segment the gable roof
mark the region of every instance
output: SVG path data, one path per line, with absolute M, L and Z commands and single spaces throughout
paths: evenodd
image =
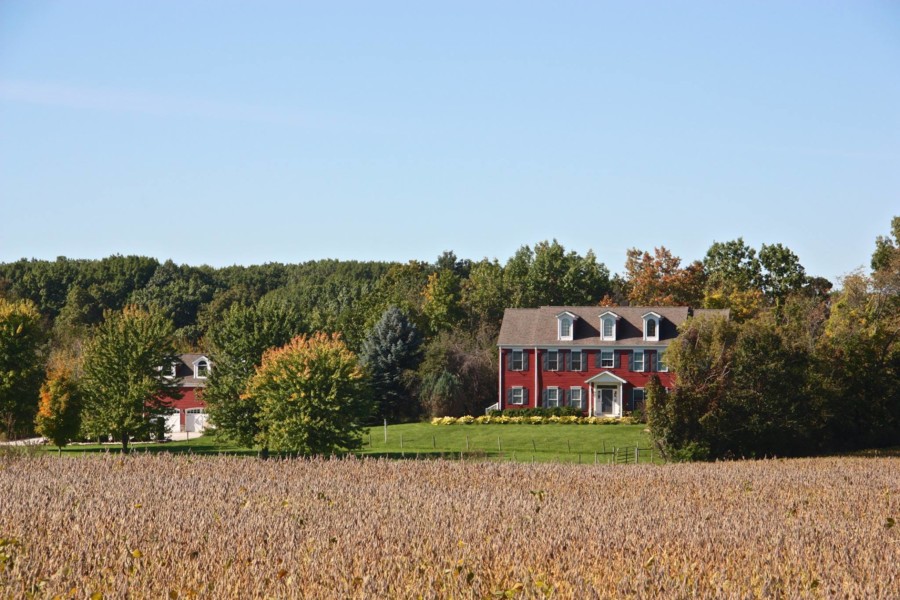
M 644 307 L 556 306 L 546 306 L 534 309 L 506 309 L 497 343 L 501 346 L 576 346 L 665 346 L 677 336 L 677 327 L 693 313 L 689 307 Z M 567 311 L 580 317 L 574 324 L 574 340 L 561 342 L 558 338 L 556 314 Z M 617 324 L 617 337 L 616 341 L 600 340 L 600 315 L 612 311 L 620 318 Z M 661 316 L 659 341 L 644 341 L 643 336 L 643 318 L 650 311 Z M 728 311 L 705 310 L 704 314 L 724 312 L 727 318 Z
M 194 378 L 194 365 L 199 359 L 204 358 L 208 360 L 210 365 L 212 364 L 207 355 L 198 353 L 186 353 L 178 356 L 178 360 L 175 365 L 176 375 L 181 378 L 180 387 L 205 387 L 207 378 Z

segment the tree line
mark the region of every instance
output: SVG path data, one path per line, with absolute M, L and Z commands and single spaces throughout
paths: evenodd
M 59 416 L 61 405 L 74 405 L 76 396 L 88 407 L 78 428 L 81 435 L 104 430 L 130 436 L 148 430 L 147 411 L 133 398 L 150 395 L 153 385 L 172 387 L 157 368 L 179 352 L 200 351 L 210 355 L 215 365 L 203 397 L 222 433 L 244 443 L 264 446 L 270 435 L 264 415 L 273 413 L 250 398 L 251 380 L 262 368 L 267 351 L 288 346 L 299 336 L 308 341 L 321 335 L 334 336 L 363 366 L 372 404 L 353 418 L 397 422 L 425 416 L 476 414 L 496 400 L 497 357 L 496 341 L 504 308 L 550 305 L 680 305 L 731 309 L 732 319 L 725 327 L 742 328 L 768 318 L 794 344 L 793 334 L 822 338 L 813 324 L 835 318 L 859 279 L 881 281 L 892 267 L 899 221 L 895 218 L 893 236 L 877 239 L 872 275 L 851 275 L 840 292 L 832 292 L 829 280 L 809 276 L 795 254 L 781 243 L 752 248 L 741 239 L 713 243 L 703 258 L 686 264 L 664 247 L 627 250 L 623 274 L 614 274 L 589 251 L 583 255 L 565 248 L 555 240 L 522 247 L 506 261 L 460 259 L 450 250 L 431 262 L 394 263 L 327 260 L 218 268 L 182 265 L 139 256 L 113 256 L 100 260 L 24 260 L 0 265 L 0 411 L 8 438 L 31 433 L 38 411 L 46 424 Z M 141 357 L 107 351 L 106 371 L 96 369 L 101 341 L 119 322 L 154 320 L 159 340 Z M 99 407 L 102 386 L 114 386 L 113 378 L 122 376 L 126 358 L 146 361 L 130 392 L 133 420 L 96 418 L 116 411 Z M 853 302 L 867 301 L 884 293 L 865 282 Z M 674 449 L 691 436 L 660 435 Z M 125 346 L 135 346 L 136 332 L 119 332 Z M 896 318 L 896 304 L 882 310 Z

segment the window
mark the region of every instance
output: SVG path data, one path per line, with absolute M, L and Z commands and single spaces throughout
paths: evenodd
M 659 349 L 656 354 L 656 364 L 657 362 L 656 370 L 659 372 L 668 372 L 668 366 L 665 361 L 665 350 Z
M 560 337 L 564 339 L 571 337 L 571 332 L 572 324 L 571 320 L 567 318 L 562 318 L 560 324 Z
M 548 350 L 546 356 L 546 369 L 549 371 L 559 371 L 559 352 L 556 350 Z
M 512 350 L 511 354 L 510 365 L 511 370 L 516 371 L 521 371 L 525 370 L 524 361 L 524 352 L 521 350 Z
M 610 318 L 605 318 L 603 321 L 603 338 L 612 338 L 614 331 L 614 319 Z
M 640 372 L 644 371 L 645 355 L 643 350 L 633 350 L 633 359 L 632 370 L 635 371 Z
M 546 402 L 546 407 L 552 408 L 560 406 L 560 389 L 556 387 L 550 387 L 545 390 Z
M 574 387 L 570 389 L 570 400 L 569 405 L 580 410 L 584 410 L 583 397 L 583 392 L 582 388 L 578 387 Z
M 601 350 L 601 368 L 614 368 L 614 351 L 610 350 Z
M 196 363 L 195 370 L 195 378 L 207 378 L 209 371 L 209 362 L 205 359 L 201 359 Z
M 618 315 L 611 311 L 607 311 L 599 315 L 600 321 L 600 339 L 606 341 L 612 341 L 616 339 L 616 324 L 619 318 Z
M 644 389 L 640 388 L 634 388 L 632 392 L 632 410 L 644 410 L 644 399 L 645 401 Z
M 582 371 L 583 368 L 582 365 L 583 358 L 582 351 L 578 350 L 571 351 L 571 356 L 570 360 L 571 364 L 571 371 Z
M 525 405 L 525 389 L 521 387 L 514 387 L 511 389 L 510 402 L 513 405 Z
M 659 329 L 660 321 L 662 316 L 654 312 L 649 312 L 643 315 L 642 314 L 643 324 L 643 332 L 644 340 L 649 341 L 659 341 Z

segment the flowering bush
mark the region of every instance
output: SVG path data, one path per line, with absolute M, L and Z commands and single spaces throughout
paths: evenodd
M 587 417 L 570 415 L 564 416 L 553 415 L 549 416 L 533 416 L 520 415 L 510 416 L 506 414 L 498 416 L 491 415 L 454 417 L 436 417 L 431 420 L 431 425 L 458 425 L 481 424 L 523 424 L 540 425 L 544 424 L 603 425 L 636 424 L 636 421 L 631 417 L 605 417 L 591 416 Z

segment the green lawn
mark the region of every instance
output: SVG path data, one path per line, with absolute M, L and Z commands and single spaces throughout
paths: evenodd
M 593 463 L 597 452 L 596 461 L 605 463 L 612 459 L 614 450 L 619 448 L 619 462 L 623 461 L 626 447 L 630 462 L 634 462 L 634 448 L 638 446 L 643 449 L 640 453 L 640 462 L 650 462 L 650 440 L 645 425 L 562 425 L 556 424 L 534 425 L 515 424 L 467 425 L 432 425 L 428 422 L 388 426 L 386 443 L 384 427 L 371 427 L 364 438 L 363 455 L 379 455 L 396 457 L 435 456 L 464 453 L 470 456 L 532 462 L 552 461 Z
M 585 463 L 619 461 L 634 462 L 634 448 L 640 447 L 640 462 L 650 462 L 650 441 L 643 425 L 560 425 L 556 424 L 536 425 L 432 425 L 427 422 L 387 426 L 387 443 L 384 428 L 380 426 L 367 429 L 364 435 L 364 445 L 359 454 L 365 456 L 381 456 L 395 458 L 457 458 L 507 460 L 522 462 L 578 462 Z M 134 444 L 130 446 L 132 452 L 167 452 L 206 455 L 222 454 L 256 456 L 258 451 L 219 441 L 214 435 L 204 435 L 191 440 L 156 444 Z M 116 444 L 69 445 L 62 450 L 62 455 L 73 456 L 102 452 L 119 452 L 120 446 Z M 40 451 L 55 453 L 57 448 L 43 445 Z M 654 452 L 654 462 L 660 462 Z

